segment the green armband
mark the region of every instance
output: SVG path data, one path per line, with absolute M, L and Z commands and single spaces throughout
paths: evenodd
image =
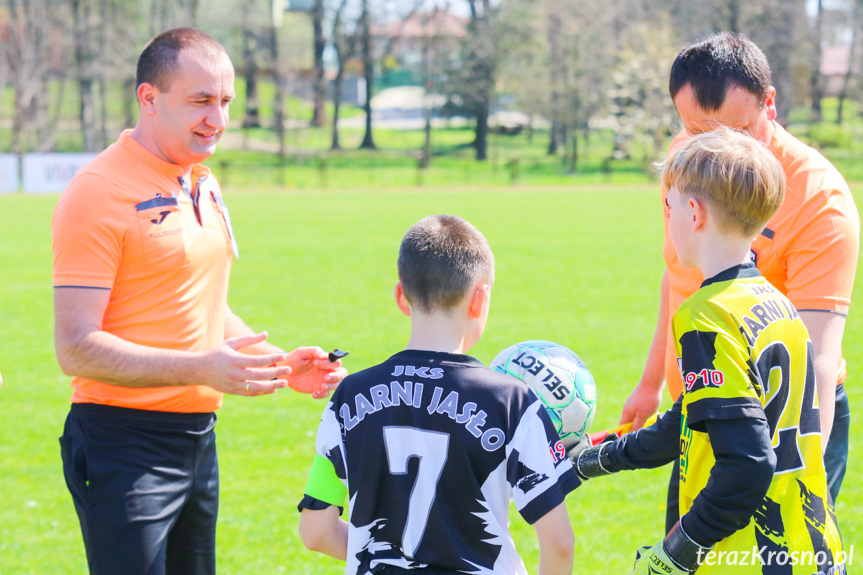
M 316 454 L 311 468 L 309 478 L 305 490 L 305 494 L 309 496 L 329 504 L 340 507 L 344 507 L 347 494 L 347 490 L 345 486 L 337 476 L 333 464 L 326 458 Z

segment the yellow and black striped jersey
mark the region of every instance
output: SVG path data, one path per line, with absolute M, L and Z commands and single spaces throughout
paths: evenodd
M 679 366 L 684 385 L 680 441 L 680 512 L 684 515 L 708 483 L 716 461 L 705 421 L 766 418 L 776 461 L 775 472 L 765 497 L 747 525 L 716 544 L 711 560 L 703 561 L 697 574 L 726 573 L 809 575 L 818 572 L 844 574 L 841 541 L 827 487 L 822 456 L 820 426 L 811 343 L 805 326 L 790 301 L 762 277 L 752 264 L 733 267 L 704 282 L 700 290 L 687 299 L 673 316 L 672 325 Z

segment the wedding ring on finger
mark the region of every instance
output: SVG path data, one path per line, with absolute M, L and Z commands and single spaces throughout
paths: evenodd
M 245 391 L 248 392 L 250 391 L 250 384 L 248 381 L 245 386 Z

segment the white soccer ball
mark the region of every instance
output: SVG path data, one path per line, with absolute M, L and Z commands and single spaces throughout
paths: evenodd
M 564 445 L 569 448 L 577 444 L 587 432 L 595 416 L 597 395 L 595 382 L 587 366 L 579 356 L 564 346 L 548 341 L 535 340 L 522 342 L 506 348 L 493 359 L 489 367 L 498 372 L 509 374 L 525 382 L 537 395 L 543 403 Z

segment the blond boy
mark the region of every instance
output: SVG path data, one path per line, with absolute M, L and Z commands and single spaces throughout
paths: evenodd
M 722 128 L 694 136 L 678 149 L 663 166 L 663 182 L 669 187 L 670 235 L 682 265 L 698 267 L 706 278 L 700 289 L 679 307 L 671 322 L 684 390 L 680 398 L 654 425 L 578 454 L 577 469 L 583 479 L 627 469 L 658 467 L 680 456 L 680 519 L 661 543 L 639 552 L 633 573 L 673 575 L 684 573 L 787 573 L 793 575 L 845 572 L 844 559 L 821 456 L 821 440 L 811 343 L 805 326 L 790 301 L 762 277 L 750 259 L 750 244 L 781 204 L 786 181 L 780 163 L 761 142 L 729 128 Z

